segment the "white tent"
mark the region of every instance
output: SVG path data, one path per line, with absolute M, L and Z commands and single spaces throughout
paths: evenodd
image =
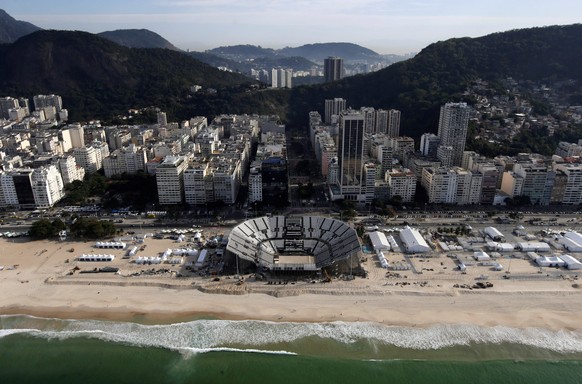
M 489 261 L 490 259 L 490 257 L 486 252 L 482 251 L 476 251 L 478 252 L 474 252 L 473 257 L 478 261 Z
M 430 248 L 422 236 L 417 230 L 408 227 L 401 231 L 400 232 L 400 237 L 404 245 L 406 252 L 411 253 L 425 253 L 430 251 Z
M 582 263 L 577 259 L 569 255 L 561 255 L 560 258 L 561 259 L 565 262 L 566 266 L 569 270 L 577 270 L 582 269 Z
M 568 251 L 573 252 L 582 252 L 582 239 L 578 238 L 581 236 L 576 232 L 567 232 L 562 236 L 558 237 L 558 242 L 564 246 Z
M 566 263 L 561 257 L 553 256 L 550 257 L 546 256 L 541 256 L 535 259 L 536 263 L 541 267 L 563 267 L 567 264 Z
M 77 260 L 79 261 L 86 262 L 109 262 L 114 260 L 116 256 L 112 255 L 88 254 L 86 255 L 84 254 L 80 256 L 79 256 Z
M 372 243 L 372 245 L 375 251 L 378 252 L 386 250 L 391 250 L 391 247 L 384 233 L 377 231 L 373 231 L 375 232 L 369 232 L 369 236 Z
M 382 267 L 383 268 L 388 268 L 389 266 L 389 265 L 383 253 L 384 252 L 378 252 L 377 255 L 379 260 Z
M 516 244 L 517 248 L 524 252 L 550 252 L 551 248 L 549 244 L 542 242 L 520 242 Z
M 195 267 L 199 268 L 203 266 L 206 260 L 206 259 L 208 252 L 205 248 L 199 255 L 197 260 L 195 264 Z
M 515 250 L 514 246 L 512 244 L 506 243 L 491 242 L 487 242 L 486 245 L 487 249 L 491 251 L 504 252 L 510 252 Z
M 504 236 L 500 231 L 493 227 L 486 227 L 484 230 L 485 234 L 495 241 L 499 241 L 503 239 L 505 237 Z

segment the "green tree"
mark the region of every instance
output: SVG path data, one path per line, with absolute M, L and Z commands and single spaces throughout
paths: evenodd
M 42 219 L 32 223 L 29 233 L 30 236 L 36 239 L 45 239 L 50 237 L 57 236 L 55 230 L 50 220 L 46 219 Z

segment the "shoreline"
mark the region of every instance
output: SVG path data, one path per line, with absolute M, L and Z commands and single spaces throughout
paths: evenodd
M 272 285 L 246 277 L 244 285 L 237 285 L 235 279 L 223 276 L 217 283 L 210 277 L 177 278 L 174 270 L 161 275 L 129 277 L 142 267 L 121 259 L 122 251 L 117 252 L 124 276 L 108 274 L 70 274 L 73 267 L 90 268 L 98 264 L 70 261 L 75 255 L 70 249 L 75 248 L 77 253 L 91 253 L 91 243 L 36 241 L 7 241 L 0 238 L 0 265 L 13 265 L 0 271 L 0 315 L 26 315 L 49 318 L 70 319 L 90 319 L 110 321 L 127 321 L 148 324 L 167 324 L 205 319 L 324 323 L 331 322 L 367 322 L 393 326 L 424 328 L 442 324 L 467 324 L 486 327 L 501 326 L 516 328 L 542 328 L 550 330 L 582 330 L 578 319 L 582 318 L 582 290 L 570 277 L 535 281 L 507 280 L 492 273 L 493 288 L 472 290 L 453 288 L 456 284 L 474 282 L 475 276 L 438 272 L 394 278 L 386 276 L 386 271 L 376 266 L 371 259 L 367 261 L 368 278 L 359 278 L 349 281 L 335 279 L 329 283 L 299 280 L 288 285 Z M 434 260 L 424 260 L 423 265 L 436 269 L 450 261 L 444 257 Z M 172 246 L 172 241 L 157 240 L 148 244 L 148 249 L 156 247 L 162 250 Z M 521 267 L 514 261 L 514 271 Z

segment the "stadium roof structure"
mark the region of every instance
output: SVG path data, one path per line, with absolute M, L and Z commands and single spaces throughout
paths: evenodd
M 226 249 L 239 257 L 271 270 L 294 270 L 315 271 L 348 259 L 362 250 L 356 230 L 342 221 L 326 217 L 312 216 L 274 216 L 272 217 L 261 217 L 248 220 L 238 225 L 232 229 Z

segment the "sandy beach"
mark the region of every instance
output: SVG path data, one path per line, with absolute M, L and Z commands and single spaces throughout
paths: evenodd
M 92 242 L 70 242 L 14 240 L 0 239 L 0 246 L 0 314 L 23 314 L 47 317 L 81 319 L 129 320 L 150 323 L 171 323 L 203 317 L 226 319 L 251 319 L 271 321 L 314 322 L 340 321 L 357 322 L 374 322 L 390 325 L 424 327 L 436 324 L 471 324 L 480 326 L 539 327 L 553 330 L 580 329 L 579 320 L 582 316 L 582 291 L 573 275 L 550 279 L 536 279 L 536 272 L 525 260 L 512 261 L 512 274 L 520 274 L 520 268 L 533 271 L 530 279 L 504 279 L 492 273 L 488 276 L 494 287 L 485 289 L 457 288 L 465 284 L 472 284 L 483 275 L 453 273 L 451 261 L 445 256 L 422 261 L 425 273 L 415 275 L 409 271 L 387 274 L 372 257 L 365 258 L 364 266 L 369 273 L 367 278 L 358 277 L 350 281 L 335 279 L 329 283 L 301 280 L 285 285 L 272 285 L 246 277 L 245 284 L 237 285 L 235 279 L 222 277 L 218 282 L 209 277 L 176 277 L 185 266 L 156 265 L 167 270 L 164 274 L 146 275 L 136 273 L 154 266 L 139 266 L 122 258 L 125 250 L 103 251 L 95 249 Z M 78 255 L 92 253 L 115 253 L 115 262 L 106 264 L 120 268 L 120 274 L 70 273 L 76 266 L 84 270 L 104 266 L 104 263 L 85 263 L 74 261 Z M 147 253 L 155 254 L 177 246 L 172 240 L 151 240 L 147 242 Z

